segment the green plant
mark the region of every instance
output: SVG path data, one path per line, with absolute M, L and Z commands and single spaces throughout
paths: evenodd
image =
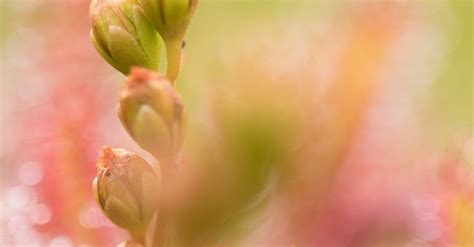
M 154 156 L 159 162 L 159 167 L 154 168 L 138 155 L 122 149 L 114 149 L 104 146 L 100 152 L 97 176 L 94 180 L 93 185 L 97 201 L 106 216 L 118 226 L 130 232 L 131 240 L 124 242 L 121 246 L 165 246 L 172 245 L 169 231 L 171 219 L 164 218 L 166 214 L 161 212 L 160 197 L 162 193 L 161 186 L 170 186 L 167 182 L 177 168 L 177 161 L 179 157 L 185 132 L 185 111 L 179 95 L 174 86 L 180 69 L 183 38 L 197 6 L 197 0 L 92 0 L 90 11 L 92 24 L 91 40 L 98 53 L 111 65 L 119 71 L 128 76 L 121 89 L 118 114 L 123 126 L 139 146 Z M 164 51 L 166 55 L 166 61 L 159 60 Z M 152 222 L 153 214 L 157 214 Z

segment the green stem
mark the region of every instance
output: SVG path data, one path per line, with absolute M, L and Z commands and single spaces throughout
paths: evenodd
M 175 85 L 175 82 L 178 76 L 181 65 L 181 59 L 182 41 L 170 40 L 166 40 L 168 41 L 165 41 L 166 48 L 167 64 L 167 75 L 168 79 L 172 82 L 173 85 Z

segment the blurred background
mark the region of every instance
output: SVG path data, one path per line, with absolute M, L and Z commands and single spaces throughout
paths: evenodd
M 225 234 L 217 230 L 223 222 L 209 221 L 204 209 L 196 220 L 183 212 L 183 231 L 188 243 L 203 243 L 199 237 L 218 238 L 214 244 L 236 243 L 240 246 L 474 246 L 473 82 L 472 63 L 473 3 L 469 1 L 313 1 L 283 0 L 249 1 L 201 0 L 195 18 L 187 35 L 184 62 L 177 85 L 187 109 L 189 122 L 185 158 L 195 161 L 194 169 L 203 177 L 203 194 L 183 200 L 209 201 L 218 206 L 215 217 L 229 219 Z M 118 92 L 124 77 L 100 58 L 89 41 L 89 0 L 0 0 L 0 134 L 0 246 L 114 246 L 126 238 L 126 233 L 117 228 L 102 215 L 92 196 L 91 182 L 96 172 L 97 153 L 102 145 L 126 148 L 154 161 L 127 136 L 116 115 Z M 221 191 L 209 193 L 206 176 L 221 179 L 223 174 L 232 180 Z M 210 209 L 204 202 L 200 207 Z

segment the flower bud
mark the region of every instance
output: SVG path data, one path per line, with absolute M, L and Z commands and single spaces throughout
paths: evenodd
M 138 0 L 139 4 L 143 7 L 147 15 L 153 23 L 156 29 L 165 41 L 174 40 L 181 42 L 197 7 L 198 0 Z
M 125 128 L 135 141 L 144 149 L 153 155 L 157 158 L 170 158 L 177 154 L 181 148 L 185 130 L 184 115 L 184 109 L 179 96 L 170 82 L 167 78 L 156 73 L 142 68 L 134 68 L 122 87 L 118 112 L 120 120 Z
M 92 43 L 100 55 L 115 68 L 124 74 L 128 74 L 131 67 L 136 65 L 148 68 L 154 70 L 158 70 L 160 57 L 161 41 L 151 22 L 146 16 L 142 8 L 137 4 L 135 0 L 93 0 L 90 7 L 90 14 L 92 23 L 91 36 Z
M 194 14 L 195 10 L 197 6 L 198 0 L 138 0 L 139 3 L 143 8 L 147 16 L 149 17 L 155 28 L 163 39 L 166 47 L 167 69 L 166 75 L 173 84 L 178 76 L 181 65 L 182 55 L 182 46 L 185 34 Z
M 157 190 L 160 190 L 160 179 L 157 175 L 152 167 L 142 158 L 136 154 L 127 151 L 122 149 L 112 149 L 104 145 L 100 152 L 97 164 L 98 170 L 97 176 L 93 182 L 93 188 L 96 199 L 100 207 L 108 218 L 116 225 L 129 231 L 133 240 L 143 242 L 147 226 L 156 210 L 158 202 Z

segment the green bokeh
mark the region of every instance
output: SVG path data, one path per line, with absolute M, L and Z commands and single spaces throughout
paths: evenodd
M 450 20 L 437 20 L 443 29 L 444 35 L 447 42 L 447 54 L 443 62 L 439 76 L 433 84 L 433 99 L 429 107 L 429 113 L 426 119 L 426 125 L 431 127 L 433 133 L 433 137 L 442 145 L 446 144 L 455 134 L 468 135 L 472 135 L 473 123 L 473 60 L 473 42 L 472 38 L 473 32 L 473 16 L 474 14 L 472 1 L 451 1 L 448 5 L 451 12 Z

